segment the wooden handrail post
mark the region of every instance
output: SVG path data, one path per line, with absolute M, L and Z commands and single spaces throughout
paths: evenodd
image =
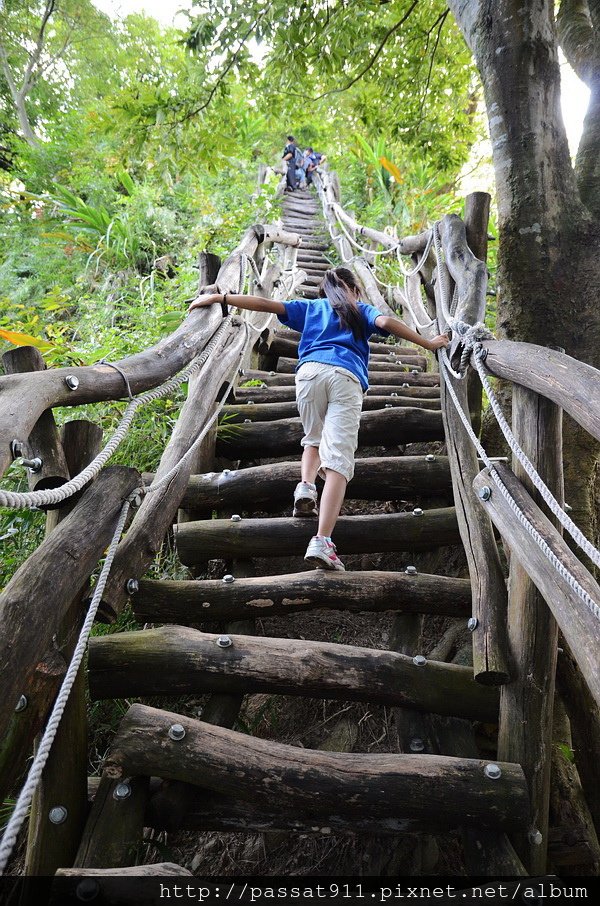
M 557 624 L 544 599 L 516 557 L 511 556 L 508 605 L 508 634 L 514 672 L 514 680 L 502 689 L 501 696 L 498 753 L 500 759 L 513 760 L 522 765 L 528 781 L 532 806 L 533 827 L 515 835 L 514 844 L 525 864 L 533 875 L 545 872 L 547 846 L 553 709 L 558 633 Z M 562 409 L 538 394 L 517 384 L 513 388 L 513 431 L 518 442 L 560 503 L 564 497 L 562 462 Z M 513 471 L 538 503 L 541 499 L 518 460 L 513 458 Z
M 467 244 L 476 257 L 483 262 L 487 262 L 488 234 L 488 228 L 491 196 L 485 192 L 474 192 L 466 196 L 464 208 L 464 220 L 466 232 Z M 469 370 L 467 378 L 468 398 L 469 410 L 474 431 L 479 435 L 481 428 L 482 396 L 482 386 L 478 374 L 473 370 Z

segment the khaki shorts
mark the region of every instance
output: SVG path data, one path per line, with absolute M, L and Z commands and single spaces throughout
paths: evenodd
M 297 405 L 305 434 L 301 442 L 302 446 L 318 447 L 322 469 L 329 468 L 345 476 L 348 481 L 354 476 L 354 454 L 358 445 L 358 433 L 364 392 L 357 377 L 344 368 L 315 362 L 307 362 L 300 367 L 295 376 Z

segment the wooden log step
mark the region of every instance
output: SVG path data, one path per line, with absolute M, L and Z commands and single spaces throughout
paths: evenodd
M 230 470 L 191 476 L 186 492 L 181 503 L 182 509 L 210 513 L 216 508 L 237 512 L 274 506 L 279 509 L 291 501 L 294 489 L 300 477 L 300 462 L 281 462 L 238 470 Z M 423 497 L 450 494 L 452 490 L 448 457 L 437 455 L 430 459 L 423 455 L 417 456 L 359 458 L 355 462 L 355 475 L 347 487 L 346 498 L 368 500 L 396 500 L 408 495 Z M 146 485 L 153 480 L 153 473 L 144 473 Z
M 395 385 L 382 385 L 376 384 L 370 388 L 363 400 L 363 409 L 367 410 L 366 404 L 370 397 L 390 396 L 395 393 L 397 398 L 419 399 L 426 402 L 431 401 L 432 405 L 426 408 L 439 409 L 440 400 L 439 387 L 423 387 L 411 385 L 407 387 Z M 246 404 L 253 402 L 257 403 L 268 402 L 278 402 L 295 400 L 295 387 L 292 383 L 285 386 L 252 386 L 248 387 L 238 386 L 235 390 L 236 401 Z
M 404 355 L 423 355 L 423 350 L 413 346 L 405 345 L 399 342 L 390 343 L 389 338 L 385 338 L 375 334 L 369 339 L 369 345 L 371 353 L 382 354 L 388 354 L 392 352 L 402 353 Z M 284 327 L 279 327 L 274 330 L 274 337 L 292 341 L 298 344 L 301 337 L 300 332 Z
M 230 647 L 220 648 L 216 641 L 223 636 L 181 626 L 164 626 L 159 628 L 108 635 L 90 639 L 89 654 L 89 678 L 91 699 L 143 697 L 156 695 L 233 694 L 260 692 L 337 700 L 350 700 L 392 705 L 491 723 L 498 719 L 499 691 L 476 684 L 471 668 L 432 661 L 423 666 L 415 665 L 412 657 L 389 651 L 324 642 L 238 635 L 228 635 Z
M 369 363 L 369 371 L 373 373 L 390 371 L 396 374 L 409 372 L 413 369 L 425 371 L 427 367 L 427 359 L 423 356 L 407 356 L 402 359 L 398 358 L 384 357 L 385 361 L 371 359 Z M 277 369 L 279 373 L 294 373 L 298 365 L 298 358 L 289 358 L 284 356 L 280 356 L 277 365 Z
M 173 527 L 179 559 L 188 567 L 213 558 L 303 555 L 310 539 L 316 531 L 317 520 L 312 518 L 299 519 L 281 518 L 243 519 L 237 523 L 228 519 L 204 520 L 178 524 Z M 335 539 L 340 551 L 345 554 L 429 550 L 438 546 L 459 544 L 460 540 L 454 507 L 426 510 L 417 517 L 411 513 L 380 514 L 357 517 L 340 517 L 336 525 Z
M 500 776 L 490 780 L 485 771 L 487 761 L 428 755 L 410 755 L 335 753 L 302 749 L 209 725 L 172 712 L 134 703 L 123 719 L 105 764 L 105 772 L 113 779 L 139 775 L 156 775 L 235 795 L 236 799 L 272 807 L 274 798 L 285 801 L 290 812 L 300 811 L 313 815 L 342 814 L 386 818 L 405 817 L 407 831 L 413 820 L 435 815 L 436 827 L 472 824 L 509 830 L 529 826 L 529 806 L 527 786 L 521 766 L 500 762 Z M 169 730 L 175 723 L 183 726 L 185 736 L 178 740 L 170 740 Z
M 408 407 L 402 408 L 393 407 L 361 413 L 358 441 L 359 446 L 383 445 L 390 447 L 407 443 L 443 440 L 444 436 L 441 411 Z M 216 453 L 232 459 L 259 457 L 281 456 L 298 451 L 304 432 L 299 417 L 267 422 L 254 422 L 236 425 L 232 430 L 221 430 L 217 432 Z
M 298 417 L 298 410 L 295 400 L 268 403 L 254 404 L 241 403 L 237 405 L 228 405 L 223 407 L 222 414 L 229 424 L 234 423 L 242 423 L 246 421 L 271 421 L 281 419 Z M 422 399 L 399 396 L 367 396 L 363 400 L 362 412 L 396 407 L 403 408 L 408 407 L 439 410 L 442 403 L 438 400 Z
M 439 387 L 439 373 L 418 373 L 406 372 L 398 373 L 390 371 L 369 373 L 369 384 L 374 385 L 394 385 L 395 390 L 404 383 L 410 386 Z M 241 374 L 242 382 L 249 380 L 260 380 L 268 386 L 288 386 L 294 384 L 294 376 L 251 369 L 244 369 Z
M 328 251 L 331 247 L 331 243 L 327 241 L 311 241 L 303 237 L 300 244 L 297 248 L 308 249 L 315 251 Z
M 323 609 L 328 609 L 354 613 L 371 612 L 429 613 L 438 616 L 454 616 L 466 618 L 471 615 L 471 588 L 469 580 L 428 574 L 410 575 L 404 572 L 367 571 L 347 572 L 309 570 L 301 573 L 253 578 L 236 578 L 233 582 L 225 583 L 221 580 L 172 581 L 160 580 L 141 580 L 139 592 L 132 598 L 136 618 L 141 622 L 191 625 L 207 619 L 225 621 L 272 616 Z
M 323 273 L 332 268 L 332 265 L 325 258 L 317 258 L 305 256 L 298 256 L 297 261 L 298 265 L 307 270 L 316 270 Z
M 313 287 L 308 287 L 304 285 L 298 286 L 298 298 L 311 299 L 316 299 L 321 297 L 321 294 Z

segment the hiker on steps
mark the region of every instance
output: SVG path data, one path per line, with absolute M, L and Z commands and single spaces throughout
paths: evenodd
M 286 191 L 294 191 L 298 188 L 305 188 L 305 174 L 302 168 L 303 155 L 295 140 L 294 136 L 288 135 L 286 145 L 283 152 L 282 159 L 287 162 Z M 300 178 L 304 183 L 303 187 L 298 185 L 299 178 L 298 171 L 301 171 Z
M 344 500 L 347 483 L 354 475 L 354 454 L 358 445 L 358 434 L 363 397 L 368 388 L 369 336 L 374 333 L 384 336 L 394 335 L 433 351 L 448 345 L 448 336 L 441 335 L 428 340 L 412 330 L 398 318 L 381 314 L 375 307 L 360 301 L 360 290 L 351 271 L 344 267 L 337 267 L 326 272 L 321 285 L 323 298 L 312 300 L 275 301 L 256 296 L 213 294 L 198 297 L 188 310 L 225 301 L 242 309 L 275 313 L 283 324 L 300 332 L 299 357 L 295 380 L 298 409 L 305 434 L 302 440 L 301 480 L 294 491 L 294 516 L 319 516 L 318 533 L 310 540 L 304 560 L 322 569 L 344 570 L 331 537 Z M 317 504 L 316 474 L 325 479 L 319 510 Z

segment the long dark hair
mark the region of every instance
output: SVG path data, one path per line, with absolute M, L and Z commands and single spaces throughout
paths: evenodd
M 360 290 L 355 278 L 350 269 L 343 267 L 337 267 L 326 272 L 322 281 L 320 289 L 326 296 L 332 308 L 338 316 L 342 327 L 351 330 L 353 335 L 356 340 L 364 339 L 365 333 L 363 321 L 355 301 L 349 294 L 349 290 Z

